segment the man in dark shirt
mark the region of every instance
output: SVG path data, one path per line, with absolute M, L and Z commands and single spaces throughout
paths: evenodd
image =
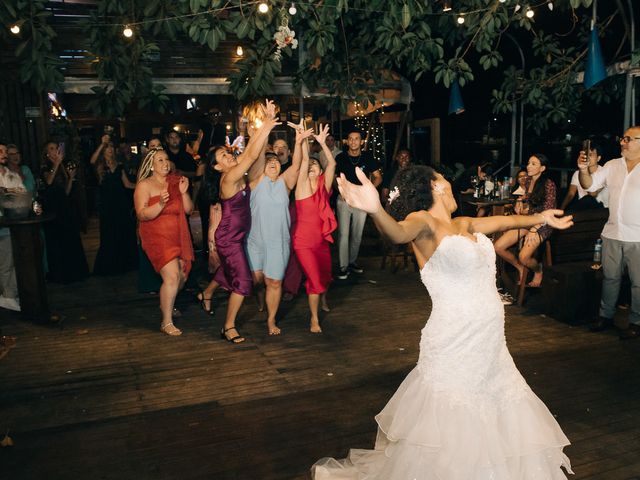
M 195 176 L 196 166 L 193 156 L 186 152 L 186 151 L 182 144 L 181 136 L 174 130 L 170 130 L 166 135 L 166 140 L 167 148 L 166 152 L 169 158 L 174 164 L 177 170 L 183 175 L 192 178 Z
M 346 279 L 350 271 L 356 273 L 363 273 L 363 269 L 356 262 L 358 255 L 366 218 L 366 212 L 349 206 L 342 197 L 338 195 L 337 206 L 337 217 L 339 228 L 339 262 L 340 268 L 339 279 Z M 360 183 L 356 176 L 355 170 L 358 166 L 371 180 L 374 186 L 378 187 L 382 180 L 380 169 L 370 153 L 362 150 L 363 142 L 362 135 L 359 130 L 353 130 L 348 133 L 347 140 L 347 151 L 340 154 L 336 157 L 336 177 L 343 173 L 347 180 L 359 185 Z

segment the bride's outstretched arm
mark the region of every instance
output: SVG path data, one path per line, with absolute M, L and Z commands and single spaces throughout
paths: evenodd
M 487 234 L 519 228 L 529 228 L 541 225 L 548 225 L 553 228 L 558 229 L 567 229 L 573 225 L 572 215 L 563 216 L 564 210 L 550 209 L 537 214 L 529 215 L 493 216 L 489 217 L 473 218 L 470 219 L 470 231 Z
M 398 222 L 385 211 L 380 202 L 379 195 L 374 185 L 360 169 L 356 167 L 356 174 L 362 185 L 356 185 L 346 180 L 343 173 L 337 180 L 339 190 L 346 203 L 353 207 L 364 211 L 370 214 L 378 230 L 392 242 L 398 244 L 408 243 L 417 238 L 419 234 L 431 230 L 430 221 L 430 215 L 425 212 L 415 212 L 407 216 L 405 220 Z

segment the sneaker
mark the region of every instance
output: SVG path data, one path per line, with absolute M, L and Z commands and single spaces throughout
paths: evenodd
M 349 274 L 349 269 L 347 268 L 342 268 L 341 267 L 340 272 L 337 277 L 337 278 L 341 280 L 345 280 L 348 278 Z
M 502 302 L 502 304 L 506 306 L 511 305 L 514 303 L 514 300 L 512 296 L 508 293 L 500 293 L 500 298 Z
M 21 311 L 21 308 L 18 299 L 16 298 L 0 296 L 0 308 L 3 308 L 14 311 L 19 312 Z
M 349 265 L 349 270 L 353 272 L 358 274 L 362 274 L 364 273 L 364 269 L 362 267 L 355 263 L 353 263 Z

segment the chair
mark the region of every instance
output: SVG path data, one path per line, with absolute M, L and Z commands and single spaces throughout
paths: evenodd
M 397 245 L 391 244 L 383 240 L 383 252 L 380 269 L 385 270 L 388 260 L 391 260 L 392 264 L 391 272 L 395 273 L 398 268 L 396 260 L 398 257 L 402 257 L 403 267 L 406 270 L 410 258 L 413 262 L 417 271 L 417 265 L 414 260 L 410 244 Z

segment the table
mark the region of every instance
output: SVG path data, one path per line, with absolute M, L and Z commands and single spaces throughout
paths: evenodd
M 0 228 L 9 228 L 11 237 L 14 263 L 16 272 L 16 278 L 22 316 L 36 320 L 48 321 L 50 316 L 43 264 L 43 255 L 44 247 L 41 232 L 41 225 L 55 217 L 54 213 L 47 213 L 37 216 L 32 213 L 27 218 L 13 219 L 5 217 L 0 217 Z
M 504 215 L 505 209 L 506 206 L 515 203 L 516 199 L 511 198 L 507 199 L 476 198 L 472 197 L 471 199 L 465 199 L 466 203 L 475 206 L 477 209 L 491 207 L 491 215 Z

